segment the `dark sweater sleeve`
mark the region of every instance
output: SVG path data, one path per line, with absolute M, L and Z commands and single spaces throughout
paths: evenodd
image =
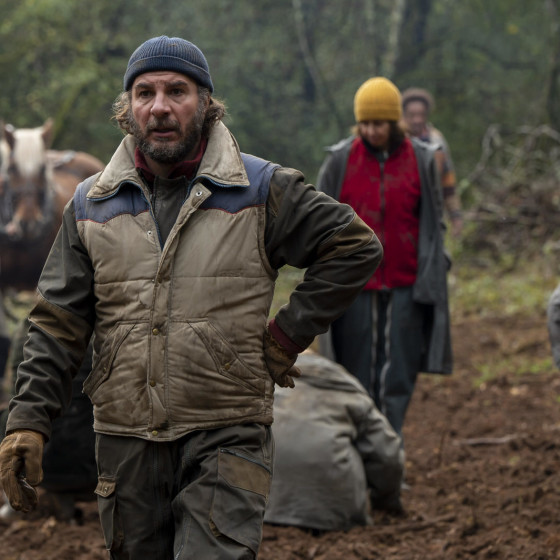
M 62 224 L 44 267 L 38 284 L 37 301 L 29 316 L 30 326 L 23 352 L 23 361 L 17 370 L 16 393 L 10 404 L 10 412 L 6 430 L 31 429 L 41 432 L 49 439 L 52 420 L 61 415 L 70 402 L 72 389 L 72 379 L 76 374 L 83 359 L 91 335 L 94 318 L 93 271 L 88 255 L 79 238 L 75 220 L 73 203 L 69 202 L 64 212 Z
M 280 309 L 275 319 L 276 324 L 299 348 L 306 348 L 318 334 L 326 332 L 331 322 L 340 316 L 355 298 L 374 272 L 382 258 L 382 247 L 374 233 L 356 214 L 350 206 L 338 202 L 323 193 L 317 192 L 313 186 L 304 183 L 303 175 L 295 170 L 279 168 L 272 177 L 267 203 L 267 219 L 265 239 L 266 252 L 271 265 L 277 269 L 287 265 L 306 269 L 303 281 L 296 287 L 287 304 Z

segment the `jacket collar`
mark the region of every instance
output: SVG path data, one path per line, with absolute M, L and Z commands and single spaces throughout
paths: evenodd
M 212 129 L 208 140 L 208 144 L 200 164 L 196 180 L 207 180 L 219 187 L 249 187 L 249 181 L 237 142 L 227 127 L 219 121 Z M 86 197 L 90 199 L 97 199 L 109 197 L 116 193 L 123 183 L 128 182 L 141 185 L 142 181 L 135 167 L 135 153 L 136 143 L 132 135 L 127 135 L 122 141 L 107 166 L 94 183 Z

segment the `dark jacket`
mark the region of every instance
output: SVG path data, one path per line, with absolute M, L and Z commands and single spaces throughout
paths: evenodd
M 450 326 L 446 275 L 451 263 L 444 250 L 444 233 L 445 229 L 442 216 L 443 209 L 439 176 L 433 155 L 436 148 L 413 138 L 412 142 L 418 163 L 421 183 L 421 195 L 418 250 L 418 269 L 416 281 L 413 287 L 414 298 L 416 302 L 427 305 L 430 315 L 429 320 L 428 347 L 423 359 L 422 371 L 429 373 L 443 373 L 447 374 L 452 372 L 452 360 Z M 317 181 L 317 188 L 338 201 L 346 173 L 346 167 L 354 135 L 328 148 L 329 154 L 320 169 Z

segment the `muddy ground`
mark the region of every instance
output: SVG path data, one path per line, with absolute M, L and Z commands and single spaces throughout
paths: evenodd
M 377 514 L 373 526 L 315 536 L 293 528 L 265 527 L 259 560 L 277 560 L 462 559 L 466 558 L 531 560 L 560 558 L 560 375 L 546 361 L 550 354 L 544 317 L 499 317 L 464 319 L 453 325 L 456 370 L 451 377 L 420 376 L 405 428 L 408 490 L 402 495 L 407 514 L 398 518 Z M 0 524 L 0 559 L 5 560 L 99 560 L 107 558 L 93 502 L 79 504 L 84 514 L 83 525 L 57 522 L 53 517 L 30 517 Z M 484 369 L 480 364 L 492 364 Z

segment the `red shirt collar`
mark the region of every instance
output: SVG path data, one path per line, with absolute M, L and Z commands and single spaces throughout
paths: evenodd
M 193 176 L 200 163 L 206 149 L 208 140 L 205 138 L 200 141 L 199 149 L 193 160 L 184 160 L 178 163 L 172 170 L 169 176 L 170 179 L 177 178 L 183 176 L 190 178 Z M 143 153 L 136 146 L 135 153 L 135 167 L 150 184 L 155 180 L 155 175 L 150 169 Z

